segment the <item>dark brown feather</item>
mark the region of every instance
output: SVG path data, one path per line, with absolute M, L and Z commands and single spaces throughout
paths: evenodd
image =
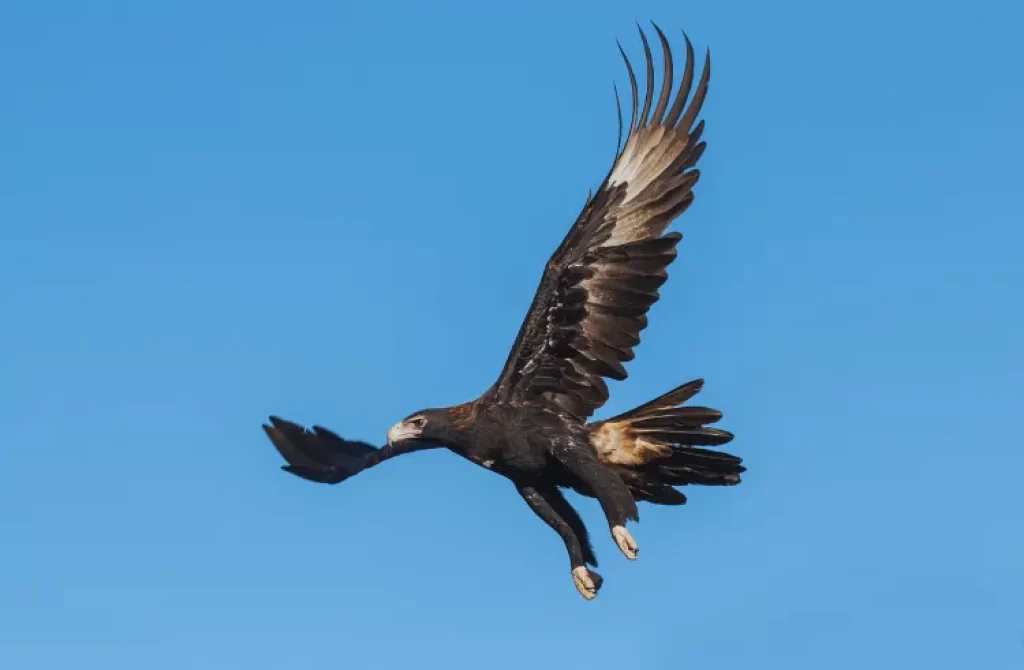
M 703 380 L 694 380 L 634 409 L 607 420 L 587 424 L 591 442 L 600 460 L 619 474 L 638 500 L 646 500 L 660 504 L 682 504 L 686 497 L 678 498 L 667 492 L 674 486 L 691 484 L 714 485 L 731 485 L 739 483 L 741 474 L 745 471 L 741 459 L 731 454 L 702 448 L 693 445 L 720 446 L 731 441 L 734 436 L 729 432 L 707 426 L 722 419 L 722 413 L 715 409 L 697 406 L 680 406 L 699 392 L 703 385 Z
M 666 227 L 690 205 L 700 172 L 692 168 L 702 150 L 703 123 L 693 125 L 707 92 L 710 69 L 706 63 L 693 98 L 686 107 L 694 69 L 693 49 L 687 38 L 687 61 L 681 88 L 663 120 L 672 92 L 672 56 L 667 40 L 656 25 L 665 64 L 661 84 L 656 86 L 653 57 L 646 35 L 640 30 L 645 59 L 646 83 L 642 103 L 634 71 L 620 44 L 630 82 L 631 114 L 628 136 L 603 184 L 587 201 L 582 213 L 552 256 L 501 375 L 485 397 L 496 402 L 541 403 L 585 421 L 609 396 L 604 378 L 623 379 L 628 375 L 623 364 L 633 358 L 650 307 L 659 300 L 658 290 L 667 279 L 667 268 L 675 259 L 679 233 L 664 234 Z

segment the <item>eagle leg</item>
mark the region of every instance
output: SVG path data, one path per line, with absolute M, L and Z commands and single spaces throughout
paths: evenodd
M 596 453 L 589 444 L 584 447 L 556 443 L 552 449 L 552 453 L 577 481 L 577 490 L 582 494 L 597 498 L 607 519 L 612 536 L 620 550 L 629 560 L 636 560 L 639 550 L 637 544 L 625 527 L 628 520 L 638 521 L 639 517 L 637 506 L 632 494 L 620 476 L 600 462 Z
M 554 530 L 559 534 L 565 544 L 570 560 L 572 577 L 577 590 L 585 599 L 590 600 L 596 596 L 604 580 L 596 571 L 588 569 L 587 564 L 597 566 L 597 561 L 590 543 L 589 535 L 580 517 L 557 488 L 547 486 L 539 487 L 517 484 L 517 490 L 534 512 Z

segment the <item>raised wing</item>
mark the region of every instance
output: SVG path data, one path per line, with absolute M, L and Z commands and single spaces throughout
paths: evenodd
M 546 266 L 538 291 L 500 376 L 487 395 L 498 402 L 541 403 L 584 420 L 609 398 L 605 377 L 621 380 L 628 377 L 623 363 L 632 359 L 650 308 L 659 298 L 658 288 L 667 280 L 667 267 L 675 259 L 680 233 L 663 234 L 671 222 L 690 206 L 699 173 L 694 167 L 706 145 L 699 141 L 704 121 L 694 124 L 707 92 L 710 74 L 710 52 L 692 98 L 687 105 L 694 77 L 694 51 L 685 34 L 686 62 L 678 90 L 673 101 L 673 62 L 669 43 L 660 29 L 655 26 L 663 51 L 664 71 L 656 103 L 654 99 L 654 64 L 648 40 L 640 29 L 646 60 L 646 87 L 642 108 L 633 69 L 623 51 L 632 91 L 632 110 L 629 133 L 608 174 Z M 622 117 L 620 108 L 619 115 L 621 141 Z
M 337 484 L 362 471 L 392 457 L 417 450 L 431 448 L 429 444 L 407 443 L 396 446 L 388 445 L 378 449 L 364 442 L 346 440 L 326 428 L 315 426 L 310 431 L 293 422 L 270 416 L 270 425 L 264 423 L 263 428 L 275 447 L 288 464 L 281 467 L 285 471 L 313 482 L 331 484 Z

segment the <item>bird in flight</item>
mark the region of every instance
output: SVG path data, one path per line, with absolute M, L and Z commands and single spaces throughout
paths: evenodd
M 598 500 L 616 545 L 628 559 L 636 560 L 639 549 L 626 524 L 639 519 L 637 501 L 666 505 L 684 505 L 687 497 L 675 487 L 687 485 L 736 485 L 745 469 L 740 458 L 708 447 L 719 447 L 734 439 L 730 432 L 709 426 L 722 419 L 719 410 L 684 404 L 702 390 L 703 380 L 692 381 L 632 410 L 598 422 L 589 419 L 610 397 L 605 379 L 625 380 L 625 363 L 633 359 L 650 307 L 656 302 L 682 235 L 665 229 L 691 205 L 699 173 L 696 165 L 706 146 L 701 137 L 705 122 L 696 120 L 709 89 L 710 51 L 695 86 L 694 47 L 684 33 L 686 60 L 678 87 L 674 86 L 672 51 L 664 33 L 654 24 L 664 61 L 660 84 L 656 81 L 650 42 L 640 28 L 646 63 L 646 86 L 641 100 L 633 67 L 620 47 L 631 85 L 631 116 L 624 144 L 622 109 L 618 104 L 619 141 L 614 162 L 597 192 L 589 194 L 583 210 L 544 268 L 540 284 L 499 377 L 478 399 L 453 407 L 418 410 L 389 428 L 386 445 L 378 448 L 364 442 L 346 440 L 318 425 L 309 430 L 275 416 L 263 428 L 287 464 L 282 469 L 312 482 L 335 484 L 393 457 L 425 449 L 444 448 L 509 479 L 530 508 L 561 537 L 568 554 L 572 579 L 579 593 L 588 600 L 596 596 L 603 583 L 587 529 L 561 490 L 569 489 Z

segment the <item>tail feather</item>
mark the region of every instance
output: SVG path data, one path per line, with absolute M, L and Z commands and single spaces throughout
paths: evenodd
M 681 426 L 696 427 L 718 422 L 723 416 L 721 412 L 710 408 L 694 406 L 680 407 L 669 410 L 659 410 L 651 414 L 638 415 L 631 421 L 636 428 L 652 428 Z
M 729 453 L 693 447 L 684 447 L 680 446 L 674 448 L 671 456 L 659 462 L 662 467 L 675 467 L 686 466 L 712 468 L 724 468 L 740 466 L 742 459 Z
M 692 447 L 674 447 L 672 456 L 654 464 L 662 480 L 673 485 L 697 484 L 706 485 L 734 485 L 740 483 L 740 476 L 745 470 L 741 459 L 731 454 Z
M 681 505 L 686 503 L 687 499 L 685 495 L 666 482 L 658 480 L 647 475 L 647 473 L 618 466 L 611 467 L 624 481 L 637 501 L 644 501 L 662 505 Z
M 602 423 L 624 420 L 635 417 L 654 414 L 658 409 L 671 409 L 683 404 L 702 390 L 704 383 L 704 379 L 697 379 L 682 385 L 663 395 Z
M 714 486 L 738 484 L 745 469 L 740 458 L 734 455 L 700 447 L 719 447 L 732 441 L 734 436 L 728 431 L 707 426 L 722 419 L 722 412 L 711 408 L 695 406 L 679 407 L 702 390 L 704 380 L 694 380 L 634 409 L 607 420 L 590 424 L 591 441 L 603 462 L 617 472 L 630 489 L 636 500 L 645 500 L 656 504 L 677 505 L 686 503 L 686 496 L 672 487 L 692 484 Z
M 693 428 L 686 426 L 669 426 L 661 428 L 651 428 L 637 427 L 634 423 L 632 429 L 640 439 L 661 442 L 673 445 L 678 444 L 708 446 L 718 446 L 726 444 L 732 440 L 734 436 L 730 432 L 718 429 L 701 427 Z

